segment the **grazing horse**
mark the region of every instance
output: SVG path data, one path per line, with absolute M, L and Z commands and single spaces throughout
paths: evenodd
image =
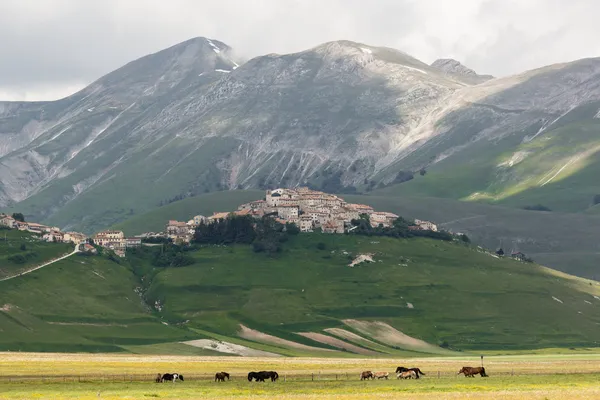
M 274 371 L 261 371 L 257 372 L 250 372 L 248 375 L 248 381 L 252 381 L 253 379 L 257 382 L 265 382 L 266 379 L 271 379 L 273 382 L 279 378 L 278 374 Z
M 373 379 L 377 378 L 378 379 L 385 379 L 387 380 L 389 376 L 389 373 L 387 372 L 377 372 L 373 374 Z
M 412 370 L 405 370 L 407 371 L 398 372 L 397 375 L 397 379 L 417 379 L 417 375 L 418 376 L 416 372 Z
M 416 378 L 414 379 L 418 379 L 420 378 L 419 374 L 424 375 L 426 375 L 418 368 L 406 368 L 402 366 L 398 366 L 396 370 L 396 374 L 408 371 L 412 371 L 415 372 Z
M 224 382 L 226 377 L 228 381 L 230 378 L 230 374 L 226 372 L 219 372 L 215 374 L 215 382 L 219 381 L 220 382 Z
M 466 366 L 468 367 L 462 367 L 460 371 L 459 370 L 458 374 L 464 373 L 465 377 L 473 377 L 479 373 L 481 377 L 485 377 L 489 376 L 487 375 L 484 367 L 470 367 Z
M 270 378 L 272 382 L 275 382 L 279 377 L 278 373 L 275 371 L 260 371 L 266 373 L 267 378 Z
M 171 373 L 167 373 L 163 375 L 162 376 L 160 382 L 163 383 L 166 381 L 171 381 L 175 384 L 176 380 L 184 381 L 184 379 L 183 375 L 177 373 L 169 374 Z
M 370 371 L 363 371 L 360 376 L 360 380 L 362 381 L 363 380 L 374 379 L 374 374 Z
M 162 382 L 161 381 L 161 375 L 162 374 L 158 373 L 156 379 L 155 377 L 155 382 L 158 383 Z

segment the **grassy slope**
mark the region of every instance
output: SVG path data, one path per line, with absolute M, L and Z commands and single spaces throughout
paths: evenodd
M 56 351 L 124 351 L 153 353 L 208 354 L 213 352 L 183 347 L 174 342 L 211 337 L 285 355 L 351 355 L 346 353 L 294 349 L 271 343 L 257 343 L 237 336 L 240 323 L 266 333 L 314 347 L 328 347 L 299 336 L 295 332 L 319 332 L 336 327 L 360 334 L 342 322 L 347 318 L 386 322 L 402 332 L 434 344 L 446 341 L 455 348 L 481 350 L 592 346 L 599 339 L 597 328 L 600 318 L 594 295 L 600 295 L 598 286 L 577 278 L 563 276 L 539 266 L 498 259 L 457 244 L 422 239 L 404 240 L 333 235 L 308 234 L 294 237 L 284 245 L 284 252 L 273 258 L 253 253 L 249 246 L 205 247 L 191 253 L 197 262 L 191 266 L 153 271 L 139 257 L 117 264 L 103 257 L 75 256 L 23 277 L 0 283 L 0 349 Z M 165 305 L 161 314 L 149 313 L 133 289 L 140 285 L 133 272 L 147 272 L 148 301 L 160 300 Z M 414 355 L 409 345 L 396 347 L 379 339 L 373 348 L 390 356 Z M 377 263 L 347 268 L 351 254 L 374 252 Z M 163 325 L 157 317 L 162 315 L 169 322 L 187 318 L 186 329 Z M 325 243 L 326 250 L 316 249 L 319 242 Z
M 167 222 L 171 219 L 183 221 L 187 221 L 198 214 L 207 216 L 219 211 L 234 211 L 240 204 L 259 199 L 264 197 L 264 191 L 254 190 L 246 191 L 233 191 L 217 192 L 184 199 L 156 209 L 147 213 L 133 217 L 121 223 L 114 226 L 114 228 L 122 230 L 128 235 L 133 235 L 148 232 L 153 232 L 164 231 Z
M 134 289 L 138 284 L 128 268 L 101 257 L 74 256 L 25 276 L 0 283 L 0 305 L 5 305 L 0 313 L 0 349 L 31 351 L 123 351 L 120 345 L 134 345 L 197 338 L 198 334 L 162 325 L 159 320 L 147 313 Z
M 27 232 L 10 229 L 0 229 L 0 279 L 9 276 L 13 275 L 41 264 L 45 261 L 58 257 L 73 250 L 73 246 L 68 244 L 56 243 L 49 243 L 41 241 L 37 235 Z M 9 258 L 20 254 L 25 257 L 25 263 L 17 263 L 9 259 Z
M 286 250 L 277 259 L 254 255 L 248 247 L 207 247 L 195 253 L 196 265 L 166 270 L 156 276 L 149 293 L 151 297 L 162 300 L 168 313 L 190 319 L 192 324 L 226 335 L 234 335 L 240 321 L 256 329 L 295 341 L 303 341 L 293 332 L 318 331 L 332 327 L 346 327 L 340 320 L 350 318 L 385 321 L 404 332 L 432 343 L 446 341 L 459 348 L 470 349 L 515 347 L 574 346 L 589 345 L 598 340 L 597 324 L 600 320 L 600 309 L 584 301 L 597 302 L 589 292 L 597 294 L 598 287 L 576 278 L 566 280 L 539 266 L 498 259 L 455 244 L 426 240 L 401 240 L 313 234 L 301 235 L 286 244 Z M 351 269 L 346 266 L 349 258 L 344 251 L 354 254 L 361 252 L 375 252 L 377 263 Z M 327 250 L 318 251 L 316 245 L 321 241 L 327 244 Z M 407 301 L 415 305 L 414 309 L 406 308 Z M 552 296 L 559 298 L 563 303 L 553 300 Z M 407 258 L 408 267 L 401 266 Z

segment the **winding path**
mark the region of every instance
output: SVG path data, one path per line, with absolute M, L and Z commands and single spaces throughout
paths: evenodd
M 36 267 L 31 269 L 12 276 L 7 277 L 0 279 L 0 282 L 5 281 L 19 277 L 30 273 L 50 265 L 67 258 L 79 252 L 79 245 L 76 245 L 74 250 L 70 253 L 61 257 L 48 262 Z

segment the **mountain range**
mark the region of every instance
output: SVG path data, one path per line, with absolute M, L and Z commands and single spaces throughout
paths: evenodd
M 242 63 L 228 45 L 217 40 L 198 37 L 134 61 L 101 78 L 76 94 L 53 102 L 0 102 L 0 207 L 18 209 L 31 218 L 65 228 L 90 232 L 182 198 L 220 190 L 306 185 L 332 192 L 364 192 L 376 190 L 379 195 L 409 194 L 498 203 L 518 207 L 541 205 L 546 209 L 574 212 L 596 212 L 600 184 L 594 179 L 600 168 L 598 132 L 600 128 L 600 59 L 587 59 L 545 67 L 502 79 L 479 74 L 455 60 L 441 59 L 429 65 L 398 50 L 346 41 L 329 42 L 299 53 L 263 55 Z

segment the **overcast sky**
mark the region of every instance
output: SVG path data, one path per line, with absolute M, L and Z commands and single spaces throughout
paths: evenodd
M 246 58 L 263 54 L 295 52 L 332 40 L 345 39 L 400 49 L 428 63 L 440 57 L 457 59 L 478 72 L 502 76 L 553 63 L 600 55 L 600 2 L 595 0 L 202 0 L 0 0 L 0 100 L 47 100 L 65 96 L 131 60 L 196 36 L 204 36 L 225 42 Z

